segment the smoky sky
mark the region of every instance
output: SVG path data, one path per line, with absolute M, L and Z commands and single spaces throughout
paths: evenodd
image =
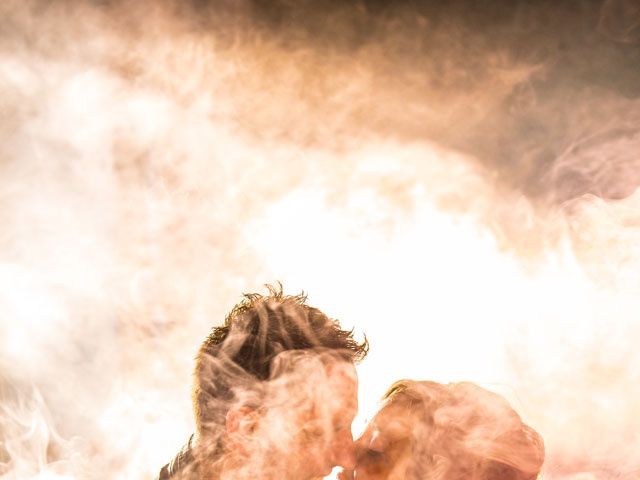
M 258 87 L 263 90 L 273 88 L 276 101 L 281 94 L 276 84 L 289 80 L 297 90 L 293 94 L 300 107 L 276 114 L 264 107 L 259 97 L 237 106 L 238 129 L 263 138 L 279 137 L 297 142 L 339 146 L 352 136 L 383 135 L 409 141 L 429 140 L 471 155 L 500 184 L 552 208 L 589 193 L 607 199 L 627 198 L 637 186 L 634 164 L 637 150 L 637 99 L 640 94 L 640 38 L 637 6 L 631 0 L 542 2 L 314 1 L 253 1 L 237 2 L 212 1 L 158 2 L 148 9 L 135 2 L 29 2 L 31 19 L 24 25 L 24 8 L 13 2 L 6 3 L 2 30 L 5 49 L 19 44 L 47 56 L 87 56 L 87 60 L 110 65 L 132 81 L 163 87 L 136 52 L 136 44 L 151 38 L 168 42 L 172 34 L 203 35 L 215 42 L 215 49 L 233 54 L 236 49 L 264 43 L 292 55 L 288 60 L 263 50 L 265 84 Z M 126 39 L 128 52 L 110 53 L 91 43 L 93 27 L 112 30 Z M 335 78 L 331 59 L 337 59 L 349 78 L 365 70 L 369 76 L 366 94 L 349 91 L 348 79 Z M 592 158 L 587 151 L 611 143 L 609 158 Z M 306 72 L 302 79 L 284 79 L 291 62 Z M 250 72 L 240 72 L 230 81 L 242 83 Z M 69 22 L 54 24 L 52 18 L 69 15 Z M 93 17 L 89 22 L 82 15 L 90 9 Z
M 624 100 L 617 106 L 607 105 L 612 96 L 633 102 L 640 94 L 640 60 L 638 7 L 631 2 L 572 1 L 558 2 L 454 2 L 281 2 L 255 2 L 252 11 L 254 21 L 268 31 L 283 35 L 283 43 L 287 45 L 290 33 L 299 35 L 295 41 L 321 49 L 344 51 L 356 55 L 369 44 L 382 44 L 384 63 L 373 82 L 398 104 L 429 103 L 424 97 L 446 91 L 451 95 L 437 117 L 399 112 L 376 112 L 376 94 L 369 100 L 374 115 L 361 117 L 362 129 L 386 129 L 391 134 L 410 139 L 431 139 L 455 149 L 471 153 L 507 187 L 516 189 L 533 198 L 559 203 L 586 194 L 593 194 L 607 198 L 622 198 L 632 193 L 637 186 L 634 176 L 629 177 L 627 161 L 617 158 L 601 159 L 600 169 L 612 171 L 599 177 L 582 172 L 577 165 L 553 171 L 564 151 L 587 149 L 594 143 L 604 143 L 637 136 L 637 107 L 627 112 Z M 535 69 L 501 98 L 480 112 L 475 112 L 471 101 L 456 105 L 469 92 L 480 92 L 485 77 L 516 66 L 530 66 Z M 631 144 L 627 155 L 635 158 L 638 144 Z
M 319 54 L 337 52 L 374 70 L 370 98 L 354 98 L 350 114 L 362 133 L 379 132 L 409 140 L 428 139 L 473 155 L 504 184 L 536 199 L 548 200 L 555 204 L 587 194 L 616 199 L 630 195 L 638 185 L 627 158 L 601 159 L 597 169 L 607 172 L 597 177 L 574 164 L 554 170 L 567 150 L 575 153 L 603 143 L 636 138 L 637 108 L 630 112 L 627 104 L 640 96 L 640 41 L 638 7 L 631 0 L 581 1 L 556 2 L 384 1 L 341 2 L 337 1 L 252 1 L 239 8 L 235 2 L 195 2 L 186 9 L 187 22 L 198 28 L 215 30 L 227 42 L 254 36 L 271 38 L 286 50 L 311 49 Z M 488 76 L 520 67 L 533 69 L 493 104 L 475 111 L 466 94 L 480 93 Z M 437 105 L 438 115 L 421 114 L 420 107 L 446 91 L 448 105 Z M 302 134 L 310 141 L 325 141 L 327 133 L 313 125 L 304 125 Z M 365 56 L 372 45 L 380 49 L 376 65 Z M 315 120 L 320 123 L 332 123 L 330 111 Z M 410 111 L 386 108 L 389 102 L 407 106 Z M 630 144 L 626 155 L 633 158 L 637 143 Z M 229 23 L 229 19 L 242 20 L 240 25 Z M 328 133 L 339 136 L 339 130 Z

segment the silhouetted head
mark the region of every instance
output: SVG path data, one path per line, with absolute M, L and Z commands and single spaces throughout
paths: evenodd
M 289 473 L 281 472 L 281 478 L 309 478 L 326 475 L 335 464 L 353 468 L 354 457 L 351 424 L 357 410 L 357 381 L 354 364 L 367 354 L 368 342 L 356 343 L 351 331 L 342 330 L 338 322 L 330 318 L 318 309 L 307 305 L 305 295 L 288 296 L 283 294 L 282 288 L 268 287 L 269 295 L 245 294 L 243 301 L 233 308 L 222 326 L 214 328 L 198 352 L 195 373 L 194 407 L 200 444 L 208 443 L 209 456 L 221 457 L 223 453 L 230 459 L 236 458 L 239 468 L 259 468 L 266 479 L 265 469 L 286 469 Z
M 540 435 L 525 424 L 505 399 L 472 383 L 457 383 L 445 385 L 433 382 L 404 380 L 394 384 L 385 395 L 383 406 L 369 424 L 356 445 L 357 464 L 354 474 L 356 480 L 532 480 L 538 476 L 544 459 L 544 446 Z M 343 474 L 343 478 L 349 478 L 349 474 Z

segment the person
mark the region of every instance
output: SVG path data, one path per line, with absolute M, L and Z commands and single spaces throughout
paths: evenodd
M 539 434 L 524 423 L 503 397 L 469 382 L 441 384 L 435 382 L 402 380 L 392 385 L 383 398 L 383 405 L 356 442 L 356 470 L 340 472 L 339 479 L 376 480 L 531 480 L 537 478 L 544 460 L 544 444 Z
M 330 318 L 318 309 L 307 305 L 305 295 L 285 295 L 280 284 L 276 288 L 268 285 L 269 295 L 245 294 L 243 299 L 227 316 L 222 326 L 215 327 L 199 349 L 194 373 L 193 401 L 196 432 L 175 459 L 161 469 L 158 480 L 233 479 L 289 479 L 302 480 L 325 477 L 336 466 L 354 469 L 355 455 L 351 424 L 357 412 L 357 378 L 354 365 L 365 357 L 368 351 L 367 338 L 360 344 L 353 338 L 353 331 L 342 330 L 337 321 Z

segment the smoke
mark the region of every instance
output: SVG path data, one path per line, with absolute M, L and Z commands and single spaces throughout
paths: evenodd
M 600 31 L 614 40 L 618 42 L 636 44 L 640 41 L 640 10 L 637 4 L 631 1 L 619 0 L 608 0 L 603 3 L 599 22 Z
M 230 469 L 223 478 L 307 478 L 310 472 L 315 472 L 318 477 L 329 474 L 331 467 L 326 471 L 326 458 L 331 458 L 336 448 L 332 443 L 341 441 L 333 438 L 341 434 L 347 442 L 352 440 L 348 425 L 357 411 L 355 372 L 353 366 L 327 354 L 314 355 L 298 352 L 284 352 L 274 359 L 273 379 L 266 384 L 264 416 L 257 420 L 254 429 L 241 440 L 248 449 L 246 456 L 236 469 Z
M 637 7 L 631 1 L 504 2 L 332 2 L 254 1 L 234 2 L 4 2 L 0 8 L 0 246 L 0 362 L 4 384 L 16 386 L 0 401 L 0 471 L 4 478 L 137 478 L 153 476 L 194 430 L 189 398 L 193 357 L 201 340 L 245 291 L 257 290 L 263 282 L 281 278 L 288 290 L 311 292 L 312 303 L 369 336 L 372 352 L 359 370 L 363 417 L 372 413 L 379 395 L 397 378 L 477 381 L 501 391 L 546 441 L 548 478 L 636 478 L 639 468 L 638 365 L 638 215 L 640 93 Z

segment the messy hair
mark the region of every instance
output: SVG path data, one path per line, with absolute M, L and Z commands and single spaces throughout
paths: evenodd
M 261 402 L 259 384 L 272 376 L 272 362 L 279 353 L 292 350 L 317 350 L 330 351 L 341 359 L 357 363 L 367 355 L 369 345 L 366 336 L 361 344 L 353 338 L 353 330 L 342 330 L 338 322 L 317 309 L 306 304 L 307 296 L 303 293 L 296 295 L 284 295 L 282 286 L 279 282 L 276 286 L 266 285 L 268 295 L 253 293 L 243 294 L 243 300 L 232 309 L 221 326 L 215 327 L 200 347 L 196 359 L 193 399 L 196 424 L 199 434 L 222 426 L 230 402 L 237 401 L 239 395 L 245 396 L 243 401 L 250 406 L 259 406 Z
M 412 465 L 407 477 L 413 480 L 433 479 L 442 480 L 455 480 L 462 478 L 469 480 L 535 480 L 538 476 L 544 460 L 544 444 L 542 438 L 534 429 L 523 423 L 519 416 L 503 397 L 469 382 L 454 383 L 446 385 L 427 381 L 402 380 L 393 384 L 383 397 L 385 404 L 400 405 L 416 415 L 418 422 L 412 433 Z

